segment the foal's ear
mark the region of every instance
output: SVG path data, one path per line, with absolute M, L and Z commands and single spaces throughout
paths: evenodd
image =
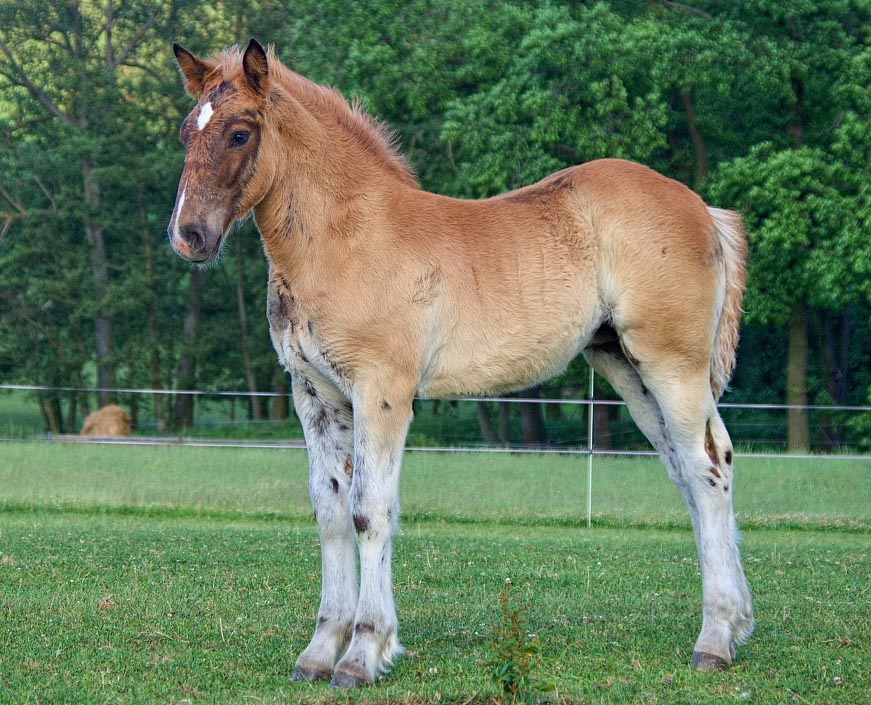
M 214 65 L 201 59 L 190 52 L 177 43 L 173 43 L 173 50 L 180 70 L 183 76 L 186 90 L 191 97 L 198 99 L 202 93 L 205 81 L 205 77 L 214 67 Z
M 267 55 L 264 49 L 256 40 L 252 38 L 243 56 L 243 68 L 246 80 L 251 88 L 258 93 L 263 93 L 266 89 L 268 85 L 268 68 Z

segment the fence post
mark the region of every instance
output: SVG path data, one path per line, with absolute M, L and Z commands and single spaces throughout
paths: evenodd
M 591 528 L 592 506 L 592 479 L 593 457 L 594 446 L 593 442 L 594 434 L 594 373 L 592 366 L 590 366 L 589 389 L 588 424 L 588 467 L 587 478 L 588 482 L 587 493 L 587 527 Z

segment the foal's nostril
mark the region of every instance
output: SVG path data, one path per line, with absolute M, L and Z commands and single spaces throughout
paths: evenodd
M 194 251 L 203 250 L 205 243 L 205 237 L 201 229 L 194 224 L 184 226 L 180 230 L 180 234 L 182 238 L 189 246 Z

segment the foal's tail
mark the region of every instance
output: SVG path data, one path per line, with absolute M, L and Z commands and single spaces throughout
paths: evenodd
M 747 252 L 747 245 L 740 216 L 737 212 L 711 207 L 707 208 L 712 219 L 722 247 L 725 270 L 725 293 L 715 337 L 711 365 L 711 386 L 715 399 L 719 399 L 724 391 L 734 369 L 736 358 L 736 349 L 739 337 L 739 323 L 746 273 L 745 263 Z

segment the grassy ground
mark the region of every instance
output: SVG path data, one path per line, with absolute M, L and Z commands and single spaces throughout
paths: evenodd
M 29 393 L 21 391 L 8 392 L 4 391 L 0 393 L 0 436 L 17 437 L 42 433 L 45 430 L 36 400 Z
M 309 518 L 306 451 L 295 449 L 264 449 L 104 446 L 38 442 L 0 443 L 0 507 L 15 508 L 26 506 L 95 509 L 106 507 L 197 512 L 227 512 Z M 406 453 L 402 476 L 402 504 L 404 517 L 473 522 L 477 521 L 559 523 L 582 522 L 586 518 L 587 458 L 579 456 L 420 452 Z M 843 460 L 822 457 L 803 461 L 761 458 L 736 459 L 735 506 L 742 525 L 871 527 L 871 460 Z M 593 514 L 600 525 L 689 526 L 687 512 L 657 459 L 596 457 L 593 465 Z
M 485 668 L 505 577 L 513 580 L 511 603 L 541 645 L 533 678 L 554 688 L 545 698 L 571 703 L 867 703 L 871 685 L 871 485 L 868 466 L 842 461 L 819 466 L 743 460 L 736 504 L 744 517 L 743 554 L 759 617 L 757 632 L 728 674 L 698 674 L 686 667 L 700 622 L 699 578 L 693 541 L 677 497 L 655 462 L 596 460 L 593 503 L 598 519 L 592 531 L 584 528 L 585 461 L 577 458 L 409 453 L 403 475 L 404 520 L 395 547 L 395 577 L 405 654 L 391 675 L 372 687 L 350 694 L 288 681 L 295 657 L 306 643 L 315 619 L 319 587 L 319 552 L 305 487 L 305 459 L 301 451 L 107 447 L 30 443 L 0 444 L 0 703 L 346 703 L 492 703 L 498 694 Z

